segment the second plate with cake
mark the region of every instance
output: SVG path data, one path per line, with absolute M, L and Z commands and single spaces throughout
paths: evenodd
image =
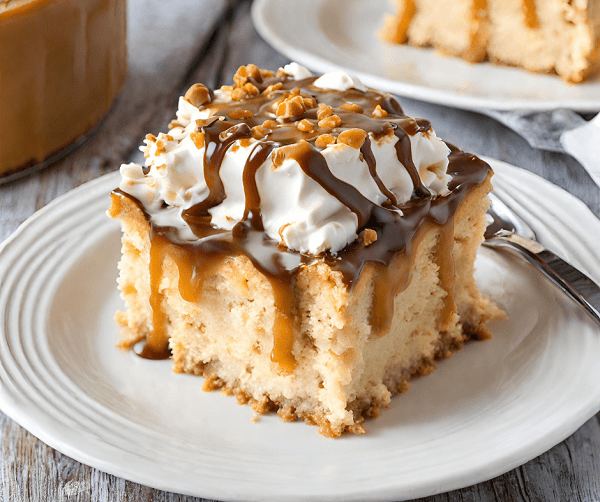
M 595 76 L 580 84 L 572 85 L 563 82 L 558 76 L 529 73 L 520 69 L 483 63 L 474 65 L 460 59 L 440 56 L 434 50 L 392 45 L 381 41 L 376 35 L 383 25 L 385 14 L 395 14 L 393 3 L 361 0 L 294 0 L 283 2 L 272 0 L 258 0 L 253 4 L 252 17 L 259 34 L 277 50 L 291 59 L 319 72 L 342 70 L 355 74 L 366 85 L 406 97 L 454 107 L 474 110 L 489 108 L 502 110 L 525 109 L 540 111 L 567 108 L 583 112 L 600 111 L 600 76 Z

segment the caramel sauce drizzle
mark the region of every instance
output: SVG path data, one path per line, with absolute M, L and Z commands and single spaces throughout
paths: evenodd
M 533 29 L 537 29 L 539 26 L 539 20 L 537 15 L 537 11 L 536 7 L 535 0 L 523 0 L 522 4 L 522 8 L 525 19 L 525 24 L 528 28 Z
M 395 32 L 393 35 L 393 41 L 398 44 L 402 44 L 406 42 L 408 38 L 408 30 L 416 11 L 414 0 L 405 0 L 404 10 L 400 19 L 395 28 Z
M 442 310 L 440 314 L 439 323 L 439 331 L 447 331 L 450 327 L 453 315 L 457 310 L 454 293 L 454 262 L 452 252 L 454 241 L 454 224 L 452 215 L 445 225 L 441 226 L 440 242 L 439 241 L 434 259 L 439 268 L 439 274 L 440 286 L 446 293 Z
M 163 304 L 163 296 L 160 290 L 160 284 L 163 277 L 163 266 L 167 248 L 169 243 L 166 237 L 162 235 L 156 234 L 151 229 L 150 266 L 150 296 L 149 300 L 152 312 L 152 330 L 147 337 L 145 345 L 139 355 L 144 358 L 151 359 L 163 359 L 169 357 L 168 339 L 166 335 L 166 329 L 167 318 Z
M 179 292 L 185 301 L 196 302 L 201 298 L 204 283 L 229 258 L 245 255 L 269 281 L 273 290 L 275 314 L 271 360 L 279 365 L 280 373 L 293 373 L 296 362 L 292 351 L 299 320 L 294 305 L 294 279 L 301 267 L 321 260 L 341 274 L 346 285 L 352 289 L 366 264 L 375 268 L 374 297 L 371 317 L 372 333 L 382 335 L 388 330 L 393 316 L 394 297 L 409 284 L 414 250 L 427 230 L 434 226 L 440 228 L 441 238 L 435 258 L 439 268 L 440 285 L 447 293 L 439 324 L 445 328 L 456 308 L 453 297 L 453 215 L 467 190 L 484 181 L 490 169 L 483 161 L 450 145 L 448 173 L 453 176 L 448 197 L 435 197 L 423 184 L 411 156 L 410 135 L 431 130 L 429 122 L 406 117 L 395 98 L 372 91 L 363 92 L 353 89 L 343 92 L 328 91 L 312 85 L 314 78 L 297 81 L 273 77 L 247 79 L 262 92 L 258 96 L 229 103 L 209 104 L 214 116 L 225 119 L 209 121 L 198 128 L 205 138 L 204 174 L 210 191 L 207 199 L 183 212 L 183 216 L 199 240 L 192 242 L 181 242 L 172 228 L 151 226 L 150 276 L 154 331 L 148 338 L 141 356 L 168 356 L 168 340 L 163 327 L 169 322 L 164 312 L 162 295 L 159 290 L 165 255 L 169 255 L 179 267 Z M 377 240 L 366 246 L 356 241 L 334 255 L 311 256 L 286 249 L 264 234 L 255 174 L 276 148 L 282 147 L 277 153 L 296 161 L 304 172 L 357 215 L 359 232 L 368 228 L 377 232 Z M 406 168 L 415 186 L 411 200 L 401 206 L 377 174 L 376 164 L 368 134 L 360 149 L 373 180 L 389 200 L 381 206 L 366 199 L 357 189 L 333 176 L 315 141 L 324 132 L 337 138 L 343 130 L 357 128 L 372 134 L 375 140 L 393 134 L 397 137 L 396 150 L 398 159 Z M 252 151 L 243 170 L 245 201 L 244 218 L 229 232 L 210 226 L 209 209 L 223 201 L 226 196 L 219 172 L 225 153 L 236 141 L 252 138 L 252 128 L 275 118 L 276 107 L 288 91 L 297 87 L 301 96 L 330 105 L 341 120 L 341 126 L 324 131 L 316 126 L 312 132 L 302 132 L 295 126 L 299 119 L 318 120 L 316 107 L 306 110 L 301 117 L 277 125 Z M 251 111 L 251 116 L 238 120 L 231 119 L 229 112 L 238 109 Z M 339 107 L 346 103 L 360 104 L 365 113 L 350 112 Z M 262 95 L 266 87 L 280 82 L 281 89 Z M 388 115 L 375 119 L 372 114 L 379 105 Z M 132 197 L 116 189 L 117 195 Z

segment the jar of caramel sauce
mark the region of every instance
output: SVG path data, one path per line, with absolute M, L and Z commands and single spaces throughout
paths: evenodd
M 106 113 L 123 85 L 127 69 L 126 38 L 126 0 L 0 0 L 0 180 L 41 162 L 60 151 L 88 132 Z

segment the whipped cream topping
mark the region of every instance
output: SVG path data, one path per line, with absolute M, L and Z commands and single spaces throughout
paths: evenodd
M 341 91 L 345 91 L 352 88 L 365 92 L 369 89 L 361 83 L 359 79 L 342 71 L 328 73 L 323 75 L 313 82 L 313 85 L 320 88 Z
M 345 102 L 353 105 L 369 91 L 369 100 L 383 103 L 385 96 L 366 89 L 356 78 L 341 72 L 334 72 L 314 79 L 309 71 L 293 62 L 271 78 L 273 90 L 240 99 L 238 89 L 245 89 L 244 76 L 241 71 L 237 88 L 224 86 L 203 104 L 196 106 L 186 97 L 180 97 L 176 118 L 168 134 L 148 135 L 142 148 L 146 156 L 145 168 L 138 164 L 121 165 L 122 180 L 119 188 L 140 202 L 154 225 L 176 229 L 179 239 L 186 241 L 199 240 L 185 219 L 185 212 L 215 196 L 204 176 L 217 147 L 209 139 L 209 129 L 214 127 L 214 121 L 228 121 L 235 116 L 238 120 L 218 135 L 221 142 L 257 122 L 242 123 L 234 112 L 244 111 L 272 122 L 252 127 L 252 132 L 228 144 L 217 170 L 225 196 L 207 209 L 212 227 L 229 230 L 248 217 L 247 182 L 244 177 L 250 163 L 260 157 L 261 148 L 268 148 L 268 154 L 253 173 L 260 204 L 260 216 L 265 235 L 289 249 L 314 255 L 326 252 L 334 254 L 356 240 L 361 229 L 358 214 L 308 171 L 294 151 L 295 145 L 314 142 L 334 178 L 356 189 L 367 200 L 377 205 L 388 205 L 390 210 L 401 216 L 403 205 L 410 201 L 417 189 L 426 190 L 434 197 L 447 195 L 450 177 L 447 173 L 449 148 L 435 134 L 429 125 L 417 127 L 415 119 L 391 117 L 386 123 L 387 113 L 379 107 L 363 114 L 342 107 Z M 318 102 L 321 90 L 344 92 L 327 117 L 340 117 L 341 124 L 323 123 L 311 101 L 311 94 Z M 402 143 L 402 148 L 410 150 L 410 157 L 421 181 L 417 187 L 408 167 L 399 160 L 400 136 L 395 122 L 402 122 L 409 144 Z M 302 92 L 285 97 L 284 91 L 293 87 L 294 80 L 299 82 Z M 311 110 L 303 111 L 303 119 L 296 115 L 293 106 L 313 106 Z M 296 141 L 277 141 L 284 133 Z M 286 89 L 274 89 L 280 81 L 286 85 Z M 368 122 L 368 127 L 361 129 L 362 120 Z M 345 140 L 343 132 L 351 139 Z

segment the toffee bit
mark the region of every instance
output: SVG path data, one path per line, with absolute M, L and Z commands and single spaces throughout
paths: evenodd
M 333 115 L 333 108 L 330 106 L 323 103 L 321 103 L 318 108 L 317 111 L 317 118 L 319 121 L 324 119 L 329 116 Z
M 278 82 L 275 84 L 270 85 L 261 93 L 264 95 L 266 95 L 278 90 L 280 90 L 283 86 L 282 82 Z
M 303 132 L 310 133 L 314 132 L 315 129 L 313 124 L 308 120 L 307 119 L 303 119 L 296 124 L 296 126 L 299 130 Z
M 331 144 L 335 144 L 336 140 L 334 136 L 328 134 L 324 134 L 317 137 L 317 138 L 315 142 L 315 146 L 320 149 L 323 149 L 327 147 L 327 145 Z
M 210 103 L 212 100 L 210 92 L 208 88 L 202 84 L 197 83 L 191 86 L 183 97 L 193 105 L 199 108 L 207 103 Z
M 193 142 L 197 149 L 200 149 L 204 147 L 205 142 L 205 138 L 203 133 L 194 131 L 190 133 L 190 138 Z
M 367 136 L 367 134 L 364 130 L 356 128 L 346 130 L 339 134 L 336 142 L 345 144 L 355 149 L 359 150 L 362 146 Z
M 383 118 L 388 116 L 388 112 L 385 110 L 378 104 L 373 111 L 372 116 L 374 118 Z
M 365 229 L 359 234 L 358 239 L 359 243 L 365 247 L 369 246 L 371 244 L 376 241 L 377 241 L 377 234 L 375 230 L 367 228 L 368 229 Z
M 338 107 L 343 110 L 355 113 L 362 114 L 364 113 L 364 110 L 360 105 L 352 103 L 346 102 L 348 103 L 344 103 L 342 106 Z
M 237 120 L 241 120 L 245 119 L 250 118 L 254 115 L 253 114 L 250 110 L 244 109 L 236 109 L 228 112 L 228 116 L 232 119 Z
M 278 105 L 276 113 L 277 118 L 284 121 L 288 121 L 295 117 L 299 117 L 303 116 L 306 110 L 304 104 L 302 97 L 297 95 L 285 100 Z
M 328 128 L 332 129 L 340 126 L 342 122 L 340 117 L 337 115 L 332 115 L 319 120 L 318 125 L 321 128 Z

